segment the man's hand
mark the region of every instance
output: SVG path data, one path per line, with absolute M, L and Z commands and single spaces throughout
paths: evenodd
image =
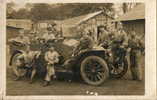
M 131 50 L 131 48 L 129 48 L 128 47 L 127 52 L 130 52 Z
M 39 58 L 39 57 L 41 53 L 41 51 L 37 51 L 36 54 L 36 58 L 35 56 L 36 59 Z

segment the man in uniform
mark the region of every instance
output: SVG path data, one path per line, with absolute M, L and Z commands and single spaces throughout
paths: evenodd
M 24 35 L 24 29 L 20 29 L 19 31 L 19 35 L 16 37 L 9 40 L 10 43 L 18 42 L 24 45 L 25 46 L 18 46 L 18 48 L 15 48 L 14 45 L 10 45 L 10 48 L 9 46 L 10 50 L 10 55 L 11 55 L 18 49 L 22 49 L 27 48 L 28 45 L 30 45 L 30 41 L 28 37 Z M 12 62 L 13 57 L 12 56 L 11 60 Z M 9 64 L 10 65 L 11 65 L 11 61 Z
M 121 44 L 121 46 L 127 46 L 128 44 L 128 39 L 127 34 L 123 29 L 121 26 L 119 29 L 118 27 L 118 32 L 115 34 L 116 40 L 120 42 Z
M 94 44 L 92 37 L 88 36 L 85 32 L 85 34 L 83 34 L 83 36 L 80 40 L 78 44 L 74 50 L 74 51 L 73 55 L 77 55 L 81 50 L 90 49 L 92 49 Z
M 59 31 L 58 31 L 56 26 L 58 25 L 55 23 L 51 23 L 50 25 L 49 23 L 47 30 L 52 33 L 53 33 L 56 38 L 59 34 Z
M 98 38 L 98 44 L 104 43 L 108 44 L 109 40 L 109 32 L 107 31 L 107 27 L 105 26 L 101 26 L 99 27 Z
M 99 32 L 98 45 L 100 45 L 106 49 L 108 49 L 112 47 L 113 43 L 113 42 L 116 38 L 115 33 L 108 30 L 107 29 L 105 26 L 104 27 L 100 27 Z
M 72 66 L 73 62 L 75 62 L 76 58 L 75 60 L 75 56 L 77 56 L 80 52 L 81 54 L 81 51 L 89 49 L 92 49 L 94 45 L 94 41 L 93 41 L 92 37 L 88 36 L 85 32 L 84 34 L 81 35 L 83 35 L 81 39 L 79 41 L 75 48 L 74 47 L 73 53 L 71 57 L 72 58 L 70 58 L 64 62 L 64 64 L 65 68 L 70 69 Z
M 10 42 L 15 41 L 22 43 L 26 45 L 29 45 L 30 43 L 30 41 L 28 37 L 24 35 L 24 29 L 20 29 L 19 31 L 19 35 L 15 38 L 9 40 Z
M 53 32 L 49 31 L 45 31 L 45 33 L 42 38 L 47 42 L 48 40 L 52 40 L 55 39 L 55 34 L 54 36 Z
M 140 61 L 141 57 L 140 59 L 141 55 L 141 51 L 143 50 L 144 46 L 143 47 L 141 40 L 143 39 L 141 39 L 136 35 L 134 31 L 130 34 L 130 36 L 128 41 L 128 45 L 131 50 L 130 51 L 130 68 L 132 76 L 132 79 L 135 80 L 141 80 L 142 79 L 140 71 L 141 66 L 139 65 Z
M 36 66 L 37 68 L 36 64 L 35 66 L 36 60 L 39 56 L 40 55 L 40 51 L 31 51 L 29 45 L 26 50 L 27 51 L 23 51 L 23 53 L 17 57 L 17 59 L 15 63 L 15 66 L 13 66 L 13 70 L 16 76 L 17 76 L 15 80 L 19 80 L 24 74 L 25 73 L 19 73 L 20 69 L 28 68 L 32 68 L 32 71 L 30 83 L 32 83 L 34 77 L 36 73 Z
M 54 68 L 55 64 L 59 62 L 59 55 L 57 51 L 55 51 L 54 47 L 50 47 L 49 49 L 45 54 L 45 59 L 47 63 L 46 69 L 47 69 L 46 77 L 45 78 L 45 82 L 43 86 L 48 86 L 50 83 L 52 75 L 53 76 L 55 76 L 55 72 Z

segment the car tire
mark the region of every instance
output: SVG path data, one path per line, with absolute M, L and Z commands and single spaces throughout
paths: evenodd
M 16 63 L 17 57 L 21 55 L 21 53 L 18 53 L 14 55 L 12 59 L 12 68 L 15 67 L 16 67 Z M 27 70 L 23 68 L 24 69 L 20 68 L 20 69 L 16 71 L 21 75 L 19 76 L 25 76 L 27 71 Z M 13 70 L 13 72 L 14 72 L 14 71 Z
M 121 72 L 116 74 L 112 73 L 112 69 L 111 68 L 113 67 L 109 66 L 109 70 L 111 70 L 109 72 L 110 78 L 117 78 L 117 79 L 122 77 L 127 73 L 128 67 L 128 63 L 127 59 L 124 59 L 123 64 L 122 68 L 123 66 L 123 68 Z
M 106 81 L 104 80 L 107 80 L 109 76 L 109 71 L 106 61 L 102 58 L 98 56 L 94 56 L 96 55 L 92 56 L 89 56 L 84 58 L 81 63 L 80 72 L 81 76 L 84 81 L 85 82 L 90 85 L 92 85 L 96 86 L 100 85 Z

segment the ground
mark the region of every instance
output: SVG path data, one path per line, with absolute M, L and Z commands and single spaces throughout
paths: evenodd
M 34 83 L 33 84 L 29 84 L 29 79 L 27 78 L 23 78 L 22 80 L 18 81 L 14 81 L 13 79 L 14 77 L 11 71 L 12 70 L 8 68 L 7 75 L 7 85 L 6 83 L 7 89 L 7 95 L 95 95 L 117 95 L 143 95 L 144 93 L 144 80 L 140 81 L 135 81 L 131 80 L 130 73 L 129 71 L 123 78 L 119 79 L 108 79 L 103 85 L 99 86 L 93 86 L 85 84 L 83 81 L 77 80 L 73 81 L 69 81 L 67 77 L 67 80 L 56 80 L 52 81 L 51 85 L 47 87 L 43 87 L 42 85 L 43 83 L 42 79 L 38 78 L 38 77 L 36 78 Z
M 29 85 L 28 80 L 14 81 L 10 78 L 8 76 L 7 87 L 7 95 L 92 95 L 92 92 L 96 93 L 99 95 L 143 95 L 144 93 L 144 82 L 142 81 L 135 81 L 122 79 L 116 80 L 111 80 L 111 79 L 107 81 L 101 86 L 95 87 L 97 86 L 91 86 L 81 82 L 76 82 L 59 81 L 55 80 L 51 85 L 51 86 L 46 87 L 42 87 L 42 81 L 39 80 L 32 84 L 30 84 Z
M 141 81 L 135 81 L 131 80 L 130 70 L 128 70 L 127 74 L 123 77 L 120 79 L 109 79 L 105 81 L 103 85 L 99 86 L 93 86 L 85 84 L 84 82 L 78 79 L 70 81 L 69 80 L 67 77 L 66 80 L 56 80 L 52 81 L 51 85 L 47 87 L 43 87 L 42 84 L 43 84 L 43 80 L 40 78 L 36 77 L 35 81 L 33 84 L 29 84 L 29 79 L 27 78 L 23 78 L 22 80 L 18 81 L 14 81 L 14 76 L 12 72 L 11 68 L 7 67 L 7 74 L 6 91 L 7 95 L 144 95 L 144 74 L 143 75 L 143 80 Z M 144 73 L 144 57 L 141 58 L 143 58 L 141 64 L 142 72 Z M 10 58 L 6 58 L 8 63 L 8 59 Z M 6 56 L 8 57 L 10 56 Z

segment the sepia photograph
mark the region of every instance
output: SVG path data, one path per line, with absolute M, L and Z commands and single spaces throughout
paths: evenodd
M 145 95 L 145 3 L 93 3 L 19 3 L 11 1 L 12 2 L 7 2 L 6 6 L 6 95 L 11 96 L 52 95 L 81 95 L 85 96 L 114 95 Z

